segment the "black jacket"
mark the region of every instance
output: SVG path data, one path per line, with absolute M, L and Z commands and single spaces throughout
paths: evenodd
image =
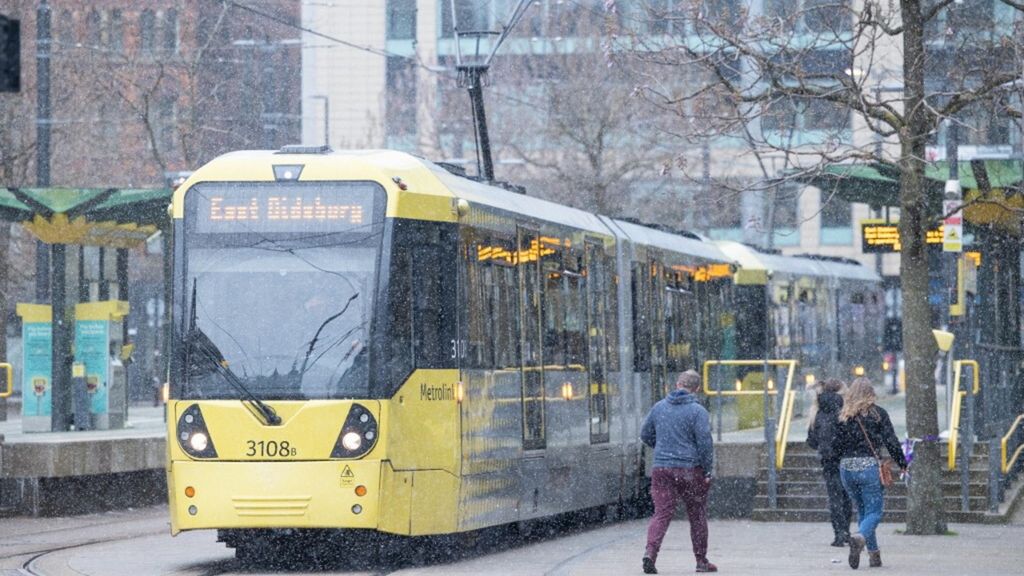
M 867 416 L 859 416 L 843 422 L 839 422 L 837 428 L 836 441 L 833 446 L 840 458 L 874 456 L 858 421 L 862 424 L 878 456 L 883 456 L 887 450 L 889 455 L 901 469 L 906 468 L 906 462 L 900 442 L 896 436 L 889 416 L 885 410 L 876 405 L 869 409 Z
M 825 391 L 817 396 L 818 410 L 814 420 L 809 428 L 807 442 L 810 447 L 818 451 L 823 464 L 837 464 L 840 458 L 834 447 L 837 430 L 839 413 L 843 404 L 842 398 L 838 393 Z

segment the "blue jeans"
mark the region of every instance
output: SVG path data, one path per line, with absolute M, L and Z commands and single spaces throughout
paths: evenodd
M 883 488 L 880 481 L 878 465 L 874 465 L 862 471 L 850 471 L 840 467 L 840 477 L 844 488 L 857 508 L 859 521 L 859 532 L 866 540 L 866 548 L 870 551 L 875 551 L 879 549 L 875 535 L 876 529 L 882 518 L 884 498 Z

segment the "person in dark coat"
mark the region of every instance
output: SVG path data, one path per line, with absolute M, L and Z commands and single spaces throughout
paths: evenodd
M 839 468 L 840 459 L 834 448 L 839 414 L 843 404 L 841 393 L 845 388 L 845 382 L 835 378 L 825 380 L 821 386 L 821 390 L 816 399 L 816 411 L 809 426 L 807 442 L 810 447 L 818 451 L 827 491 L 831 523 L 834 533 L 834 540 L 831 545 L 837 547 L 845 547 L 849 541 L 849 528 L 852 511 L 851 502 L 841 482 Z
M 861 377 L 854 380 L 844 397 L 844 402 L 840 414 L 833 448 L 840 458 L 840 476 L 843 485 L 858 510 L 859 522 L 859 532 L 850 536 L 849 566 L 855 569 L 859 566 L 861 550 L 867 547 L 871 567 L 880 567 L 882 563 L 875 531 L 883 515 L 884 491 L 879 474 L 880 459 L 884 449 L 904 473 L 907 463 L 889 416 L 885 410 L 875 404 L 876 395 L 869 379 Z
M 646 574 L 657 574 L 655 564 L 663 539 L 680 500 L 684 503 L 690 525 L 691 541 L 696 562 L 696 572 L 717 572 L 717 567 L 708 560 L 706 555 L 708 542 L 707 504 L 712 475 L 713 447 L 709 413 L 697 400 L 696 394 L 700 387 L 700 377 L 693 369 L 680 374 L 676 384 L 676 389 L 653 406 L 641 427 L 641 441 L 654 449 L 651 484 L 651 492 L 656 511 L 649 524 L 643 569 Z

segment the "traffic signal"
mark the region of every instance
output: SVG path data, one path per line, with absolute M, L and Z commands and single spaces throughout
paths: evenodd
M 20 21 L 0 15 L 0 92 L 18 92 L 20 88 Z

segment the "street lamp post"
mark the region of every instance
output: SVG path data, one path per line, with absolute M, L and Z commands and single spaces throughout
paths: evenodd
M 324 146 L 329 148 L 329 97 L 326 95 L 313 95 L 308 97 L 311 99 L 322 99 L 324 104 L 323 109 L 324 109 L 323 116 L 323 124 Z

